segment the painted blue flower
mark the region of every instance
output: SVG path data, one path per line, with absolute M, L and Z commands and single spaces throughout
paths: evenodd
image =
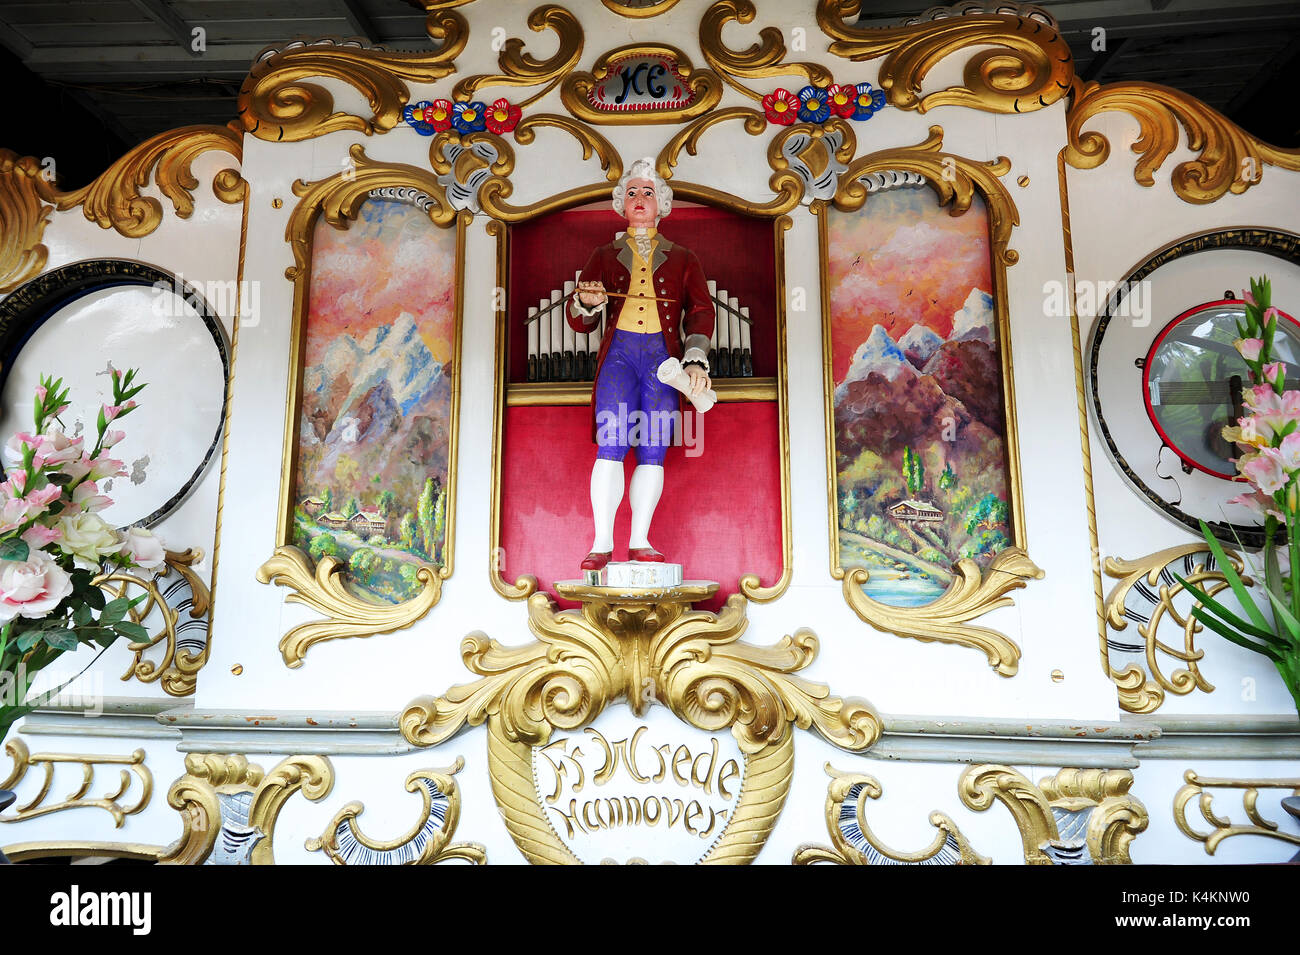
M 481 102 L 476 101 L 472 102 L 455 102 L 452 107 L 452 124 L 459 133 L 467 133 L 484 130 L 486 126 L 487 106 Z
M 431 124 L 425 121 L 425 109 L 432 105 L 427 101 L 422 101 L 418 103 L 407 105 L 403 113 L 405 122 L 421 135 L 426 136 L 432 135 L 435 130 Z
M 825 89 L 810 85 L 799 91 L 800 106 L 797 114 L 800 121 L 811 123 L 823 123 L 830 117 L 831 113 L 827 92 Z
M 877 90 L 868 81 L 856 85 L 855 110 L 851 118 L 856 121 L 863 121 L 868 119 L 876 112 L 885 106 L 886 101 L 883 91 Z

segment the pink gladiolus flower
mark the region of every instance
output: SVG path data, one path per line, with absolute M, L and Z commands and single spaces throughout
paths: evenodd
M 1240 495 L 1229 500 L 1228 503 L 1244 506 L 1253 512 L 1256 516 L 1263 518 L 1270 515 L 1280 520 L 1285 520 L 1284 515 L 1278 509 L 1272 497 L 1256 491 L 1251 493 Z
M 1276 450 L 1276 452 L 1283 467 L 1290 475 L 1300 471 L 1300 432 L 1293 432 L 1283 438 Z
M 1279 362 L 1271 362 L 1263 365 L 1263 375 L 1267 383 L 1275 385 L 1284 369 L 1283 363 Z
M 83 509 L 88 512 L 93 512 L 101 510 L 113 504 L 112 499 L 99 493 L 98 487 L 94 481 L 85 481 L 77 486 L 72 492 L 72 504 L 62 513 L 69 514 L 74 514 Z
M 102 456 L 86 462 L 90 465 L 89 474 L 89 479 L 94 482 L 105 478 L 126 476 L 128 472 L 124 468 L 123 461 Z
M 81 457 L 83 439 L 79 437 L 70 438 L 58 428 L 53 428 L 38 437 L 40 442 L 36 450 L 35 465 L 38 469 L 53 467 L 77 460 Z
M 104 434 L 101 447 L 106 450 L 112 447 L 125 438 L 125 432 L 118 430 L 107 430 Z
M 1266 326 L 1271 319 L 1279 316 L 1278 308 L 1271 306 L 1264 311 L 1262 318 L 1263 324 Z
M 1234 342 L 1234 345 L 1243 357 L 1248 361 L 1253 361 L 1257 360 L 1264 344 L 1262 339 L 1254 338 L 1249 339 L 1239 339 Z
M 1288 477 L 1281 456 L 1275 448 L 1265 448 L 1258 453 L 1244 457 L 1239 462 L 1238 469 L 1247 479 L 1264 493 L 1271 495 L 1282 489 L 1287 483 Z
M 1254 306 L 1256 303 L 1251 292 L 1247 290 L 1243 290 L 1242 295 L 1244 301 Z
M 1291 422 L 1300 422 L 1300 392 L 1288 391 L 1279 396 L 1270 385 L 1265 384 L 1252 387 L 1244 391 L 1243 398 L 1252 411 L 1255 429 L 1268 443 Z
M 38 385 L 35 390 L 36 397 L 40 402 L 44 403 L 47 395 L 47 390 L 45 386 Z
M 21 460 L 26 447 L 37 448 L 41 442 L 38 437 L 25 433 L 16 433 L 8 439 L 5 445 L 7 456 L 14 460 Z
M 103 410 L 106 422 L 111 422 L 123 412 L 135 408 L 137 403 L 133 400 L 129 400 L 122 405 L 104 405 Z

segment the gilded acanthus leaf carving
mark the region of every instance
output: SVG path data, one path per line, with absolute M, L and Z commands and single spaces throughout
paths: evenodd
M 430 0 L 427 4 L 426 33 L 442 45 L 430 53 L 397 53 L 328 41 L 291 45 L 284 50 L 268 52 L 255 64 L 239 90 L 238 107 L 243 128 L 260 139 L 276 142 L 297 141 L 342 130 L 356 130 L 368 134 L 391 131 L 400 121 L 410 95 L 407 82 L 431 83 L 456 71 L 454 61 L 468 42 L 468 25 L 464 17 L 450 8 L 461 4 L 453 0 Z M 351 85 L 364 96 L 373 112 L 369 118 L 333 110 L 333 97 L 321 84 L 305 81 L 313 77 L 330 77 Z
M 1180 143 L 1179 126 L 1185 131 L 1187 148 L 1198 154 L 1176 165 L 1169 178 L 1174 192 L 1184 201 L 1197 204 L 1212 203 L 1227 193 L 1241 194 L 1261 180 L 1264 164 L 1300 171 L 1300 149 L 1282 149 L 1260 141 L 1206 104 L 1178 90 L 1156 84 L 1133 81 L 1101 85 L 1095 82 L 1077 85 L 1067 117 L 1066 159 L 1074 168 L 1089 169 L 1104 163 L 1110 154 L 1110 143 L 1101 132 L 1083 132 L 1083 125 L 1100 113 L 1119 110 L 1137 119 L 1141 131 L 1131 150 L 1138 155 L 1133 178 L 1148 188 L 1154 184 L 1154 175 Z
M 1074 78 L 1073 58 L 1068 43 L 1052 25 L 1032 17 L 978 13 L 945 17 L 928 22 L 876 28 L 851 26 L 861 13 L 862 0 L 818 0 L 817 19 L 822 31 L 832 38 L 829 51 L 856 62 L 884 58 L 879 67 L 879 84 L 892 106 L 923 112 L 938 106 L 953 105 L 1000 113 L 1025 113 L 1049 106 L 1067 96 Z M 921 90 L 927 74 L 944 59 L 971 48 L 982 48 L 967 60 L 963 69 L 963 84 L 925 94 Z
M 458 100 L 468 100 L 481 89 L 499 86 L 528 87 L 546 84 L 539 93 L 517 105 L 523 106 L 540 98 L 576 67 L 583 49 L 583 29 L 574 14 L 559 4 L 545 4 L 533 10 L 527 18 L 528 27 L 535 32 L 554 31 L 558 39 L 556 53 L 542 61 L 523 51 L 524 40 L 513 37 L 504 41 L 498 61 L 501 74 L 468 76 L 460 80 L 453 89 L 453 96 Z
M 760 41 L 743 50 L 730 49 L 722 40 L 723 27 L 731 20 L 745 25 L 755 20 L 756 10 L 751 0 L 719 0 L 707 9 L 700 21 L 699 34 L 701 49 L 707 62 L 735 89 L 756 100 L 761 100 L 763 95 L 736 81 L 733 77 L 760 78 L 789 75 L 802 77 L 805 83 L 825 87 L 832 82 L 832 73 L 820 64 L 809 62 L 786 63 L 787 48 L 781 30 L 773 26 L 764 27 L 759 33 Z
M 747 625 L 745 597 L 733 594 L 718 614 L 689 610 L 689 602 L 707 595 L 693 593 L 670 599 L 603 598 L 587 594 L 581 611 L 558 611 L 548 594 L 536 593 L 528 599 L 529 625 L 539 641 L 522 647 L 506 647 L 475 633 L 461 644 L 465 665 L 482 679 L 450 688 L 440 698 L 420 697 L 404 710 L 400 722 L 404 738 L 419 746 L 437 745 L 465 727 L 494 718 L 508 740 L 535 745 L 547 743 L 552 729 L 574 728 L 590 722 L 621 695 L 639 715 L 650 702 L 660 702 L 682 719 L 706 732 L 729 727 L 744 752 L 751 754 L 785 741 L 791 725 L 814 729 L 837 746 L 858 752 L 871 746 L 879 736 L 882 724 L 869 703 L 832 697 L 828 688 L 791 675 L 812 662 L 819 647 L 815 636 L 805 629 L 771 647 L 756 647 L 738 641 Z
M 0 150 L 0 294 L 11 291 L 41 272 L 48 258 L 48 249 L 40 241 L 53 208 L 41 202 L 38 183 L 44 172 L 34 157 L 21 157 L 9 150 Z
M 277 548 L 274 555 L 258 569 L 257 578 L 263 585 L 272 583 L 290 588 L 286 602 L 305 604 L 325 618 L 294 626 L 280 639 L 279 648 L 286 667 L 295 668 L 302 666 L 307 651 L 317 643 L 334 639 L 372 636 L 407 627 L 430 609 L 440 598 L 442 578 L 435 567 L 421 566 L 416 573 L 423 589 L 415 597 L 398 604 L 380 604 L 356 597 L 347 589 L 342 576 L 347 566 L 334 557 L 323 556 L 313 571 L 310 558 L 297 547 L 286 545 Z

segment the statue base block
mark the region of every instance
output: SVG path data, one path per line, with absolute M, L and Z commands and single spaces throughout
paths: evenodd
M 683 581 L 682 564 L 660 562 L 626 561 L 608 563 L 603 569 L 594 571 L 584 571 L 583 583 L 589 586 L 598 586 L 616 588 L 669 588 L 681 585 Z

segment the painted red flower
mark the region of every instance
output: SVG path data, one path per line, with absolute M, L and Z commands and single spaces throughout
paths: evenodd
M 452 103 L 448 100 L 440 99 L 434 101 L 425 107 L 423 113 L 423 121 L 432 126 L 435 131 L 443 131 L 449 129 L 452 124 Z
M 499 135 L 513 131 L 521 117 L 521 108 L 510 103 L 504 98 L 499 98 L 488 107 L 486 114 L 486 123 L 488 130 L 495 134 Z
M 780 88 L 765 96 L 762 100 L 762 105 L 768 122 L 779 125 L 786 126 L 791 125 L 795 122 L 800 104 L 798 98 L 786 89 Z
M 829 86 L 827 93 L 827 102 L 833 115 L 846 118 L 852 117 L 856 109 L 856 103 L 857 91 L 854 85 L 837 85 Z

